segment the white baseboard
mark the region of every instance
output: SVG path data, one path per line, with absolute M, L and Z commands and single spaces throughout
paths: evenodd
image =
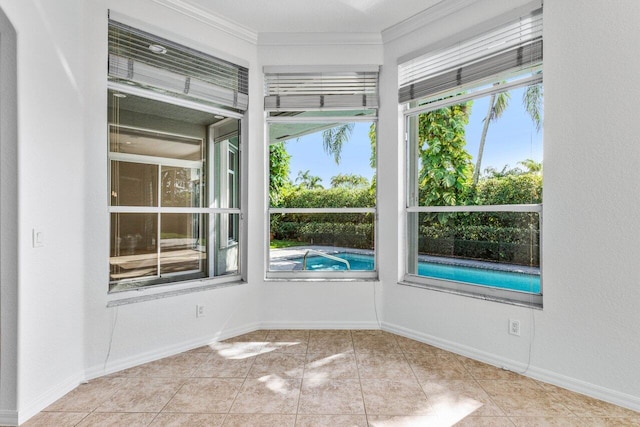
M 524 363 L 505 358 L 454 342 L 442 339 L 384 321 L 381 326 L 383 330 L 428 344 L 458 354 L 518 373 L 532 378 L 611 403 L 640 412 L 640 398 L 573 378 L 551 371 L 533 366 L 528 366 Z
M 333 329 L 372 330 L 377 330 L 381 329 L 379 324 L 374 321 L 349 321 L 345 322 L 339 321 L 268 321 L 260 323 L 260 329 L 307 329 L 311 330 L 328 329 Z
M 5 426 L 17 426 L 18 424 L 18 412 L 14 411 L 0 410 L 0 425 Z
M 21 424 L 35 415 L 77 387 L 85 379 L 81 373 L 70 377 L 48 390 L 47 390 L 41 394 L 32 401 L 20 406 L 20 409 L 17 414 L 17 419 L 18 423 L 16 425 Z
M 94 366 L 85 370 L 85 379 L 89 380 L 113 373 L 136 366 L 174 355 L 199 347 L 240 335 L 262 329 L 380 329 L 379 325 L 375 322 L 333 322 L 329 321 L 313 322 L 274 321 L 270 322 L 255 323 L 238 328 L 229 330 L 206 337 L 182 342 L 177 344 L 132 356 L 110 361 L 105 365 L 102 364 Z
M 205 337 L 186 341 L 151 351 L 107 362 L 107 364 L 96 365 L 85 370 L 85 376 L 87 380 L 92 379 L 113 373 L 136 366 L 171 356 L 196 348 L 233 337 L 257 330 L 261 327 L 257 322 L 240 328 L 230 329 Z

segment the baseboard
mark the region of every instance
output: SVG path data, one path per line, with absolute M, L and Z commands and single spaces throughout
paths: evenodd
M 328 329 L 349 329 L 356 330 L 360 329 L 364 330 L 381 329 L 379 324 L 374 321 L 348 321 L 344 322 L 338 321 L 268 321 L 260 323 L 260 329 L 307 329 L 311 330 Z
M 260 329 L 258 322 L 238 328 L 225 330 L 212 335 L 191 340 L 183 341 L 183 342 L 132 356 L 110 361 L 105 366 L 104 364 L 96 365 L 85 370 L 85 378 L 89 380 L 113 373 L 136 366 L 171 356 L 206 345 Z
M 18 412 L 16 411 L 0 410 L 0 425 L 3 426 L 17 426 L 18 424 Z
M 105 365 L 96 365 L 85 370 L 85 379 L 89 380 L 120 371 L 129 368 L 184 352 L 189 350 L 260 329 L 380 329 L 378 323 L 374 322 L 333 322 L 329 321 L 315 322 L 309 322 L 275 321 L 269 322 L 255 323 L 234 329 L 229 329 L 224 331 L 207 337 L 190 340 L 148 352 L 133 356 L 110 361 Z
M 422 342 L 458 354 L 515 372 L 520 373 L 525 376 L 598 399 L 640 412 L 640 398 L 586 382 L 551 371 L 532 366 L 527 367 L 524 363 L 505 358 L 454 342 L 446 340 L 383 321 L 381 328 L 386 331 Z
M 21 406 L 17 414 L 17 424 L 21 424 L 35 415 L 77 387 L 84 379 L 81 373 L 70 377 L 43 393 L 31 402 Z

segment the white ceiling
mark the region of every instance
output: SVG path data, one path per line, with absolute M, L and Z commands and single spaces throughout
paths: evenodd
M 255 33 L 301 32 L 314 33 L 379 33 L 445 0 L 183 0 L 183 2 L 201 9 L 209 14 L 223 18 Z

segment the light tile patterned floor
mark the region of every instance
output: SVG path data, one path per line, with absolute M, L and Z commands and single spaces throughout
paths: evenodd
M 80 386 L 28 421 L 25 426 L 290 426 L 377 426 L 394 427 L 423 426 L 640 426 L 640 413 L 629 410 L 546 384 L 417 342 L 382 331 L 274 330 L 258 331 L 103 377 Z

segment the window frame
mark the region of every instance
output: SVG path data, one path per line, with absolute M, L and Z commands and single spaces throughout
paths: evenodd
M 542 308 L 543 298 L 543 204 L 481 205 L 455 206 L 419 206 L 416 189 L 417 185 L 417 134 L 410 129 L 417 127 L 417 117 L 421 114 L 502 92 L 538 83 L 543 85 L 542 65 L 537 68 L 537 73 L 530 76 L 526 76 L 504 83 L 498 83 L 509 75 L 495 75 L 489 82 L 494 82 L 493 86 L 483 89 L 460 94 L 464 90 L 479 86 L 479 84 L 456 88 L 449 92 L 450 96 L 439 94 L 429 103 L 429 98 L 423 100 L 406 103 L 402 106 L 403 124 L 403 133 L 405 137 L 405 181 L 404 202 L 405 242 L 404 246 L 405 256 L 402 279 L 400 284 L 509 304 L 537 308 Z M 530 212 L 539 215 L 540 293 L 534 294 L 501 288 L 434 278 L 408 273 L 417 270 L 418 256 L 418 231 L 411 216 L 420 213 L 438 213 L 441 212 Z
M 378 247 L 378 188 L 376 185 L 376 207 L 346 208 L 271 208 L 268 188 L 265 188 L 265 201 L 267 208 L 265 235 L 266 252 L 265 259 L 265 281 L 321 281 L 325 282 L 338 281 L 358 281 L 379 280 Z M 269 269 L 271 258 L 270 253 L 270 220 L 272 214 L 321 214 L 324 213 L 368 213 L 373 215 L 374 248 L 373 250 L 374 270 L 346 271 L 318 271 L 300 270 L 282 271 Z M 376 141 L 378 130 L 378 122 L 377 109 L 375 109 L 376 115 L 350 116 L 331 116 L 327 117 L 319 116 L 292 117 L 267 115 L 265 122 L 267 126 L 265 141 L 266 165 L 266 178 L 267 184 L 269 179 L 269 125 L 279 123 L 287 124 L 296 123 L 325 123 L 329 122 L 337 124 L 352 123 L 376 123 Z M 321 109 L 307 109 L 303 112 L 323 111 Z M 378 172 L 378 158 L 376 149 L 376 177 Z
M 180 279 L 181 276 L 188 276 L 187 272 L 157 274 L 148 278 L 142 277 L 121 281 L 107 280 L 109 287 L 108 294 L 118 300 L 129 292 L 149 291 L 153 293 L 169 288 L 173 291 L 195 288 L 224 285 L 245 280 L 245 263 L 246 255 L 244 210 L 246 170 L 242 148 L 245 144 L 243 129 L 246 115 L 234 111 L 190 101 L 116 82 L 107 81 L 107 90 L 140 97 L 216 115 L 222 115 L 229 119 L 238 120 L 237 143 L 235 151 L 239 172 L 236 177 L 236 197 L 237 207 L 213 207 L 216 198 L 212 198 L 215 184 L 219 179 L 219 170 L 216 170 L 214 159 L 215 138 L 210 128 L 216 124 L 207 125 L 207 135 L 203 140 L 206 158 L 201 161 L 180 160 L 160 157 L 111 152 L 107 147 L 107 203 L 109 216 L 113 213 L 179 213 L 197 214 L 208 217 L 207 226 L 202 232 L 215 237 L 216 215 L 238 215 L 238 240 L 232 245 L 238 247 L 237 264 L 237 273 L 214 276 L 218 249 L 228 249 L 230 245 L 221 246 L 215 239 L 207 239 L 207 266 L 205 276 L 197 278 L 187 277 Z M 111 164 L 112 160 L 121 161 L 133 161 L 162 166 L 180 166 L 201 164 L 201 178 L 206 184 L 200 196 L 205 198 L 200 207 L 162 207 L 160 198 L 156 207 L 146 207 L 112 206 L 110 201 L 111 185 Z M 109 148 L 109 132 L 114 126 L 166 135 L 194 139 L 198 138 L 173 132 L 160 131 L 143 127 L 113 123 L 107 119 L 107 144 Z M 117 283 L 140 284 L 122 289 L 111 289 Z M 158 182 L 158 192 L 161 193 L 161 182 Z M 160 241 L 158 236 L 158 254 L 160 250 Z M 111 224 L 107 233 L 111 235 Z M 168 280 L 158 280 L 161 276 Z

